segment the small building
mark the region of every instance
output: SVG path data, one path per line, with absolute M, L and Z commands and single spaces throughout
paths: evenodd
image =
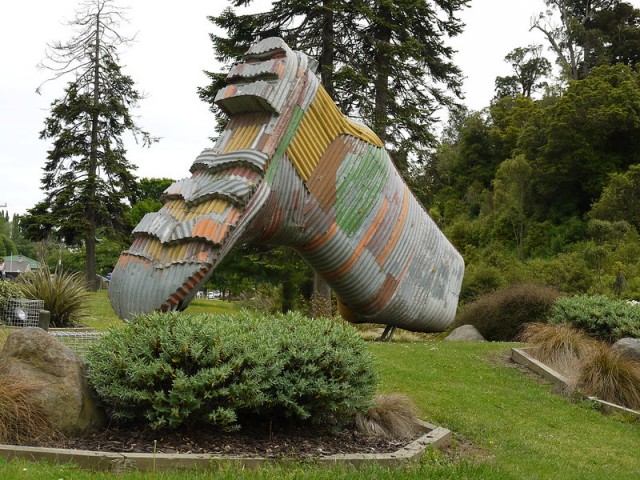
M 4 256 L 4 271 L 7 278 L 15 278 L 22 273 L 34 270 L 42 269 L 43 265 L 39 262 L 23 255 L 11 255 L 9 256 Z

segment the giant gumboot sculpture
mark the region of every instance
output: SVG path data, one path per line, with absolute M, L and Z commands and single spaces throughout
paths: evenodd
M 415 331 L 441 331 L 451 323 L 455 314 L 464 268 L 463 260 L 416 200 L 393 165 L 379 138 L 370 129 L 343 116 L 325 91 L 314 72 L 316 62 L 290 48 L 279 38 L 268 38 L 253 46 L 227 76 L 228 85 L 217 94 L 216 104 L 229 115 L 229 123 L 213 148 L 203 151 L 192 164 L 190 178 L 176 182 L 165 191 L 165 204 L 159 212 L 146 215 L 134 231 L 134 243 L 122 254 L 112 274 L 110 288 L 111 304 L 118 315 L 126 319 L 135 313 L 184 309 L 217 265 L 235 244 L 250 243 L 291 246 L 329 285 L 338 297 L 340 314 L 349 321 L 379 323 Z

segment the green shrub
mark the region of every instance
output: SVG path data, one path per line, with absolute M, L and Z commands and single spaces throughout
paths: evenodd
M 91 298 L 91 294 L 87 289 L 84 276 L 78 273 L 68 273 L 64 272 L 51 274 L 48 269 L 41 269 L 25 273 L 19 276 L 17 283 L 25 298 L 44 300 L 44 308 L 51 313 L 50 327 L 65 328 L 80 325 L 82 319 L 88 315 L 88 303 Z
M 549 319 L 549 323 L 559 324 L 564 323 L 571 324 L 598 338 L 608 341 L 614 341 L 626 337 L 640 337 L 640 307 L 630 304 L 623 300 L 614 299 L 601 295 L 587 296 L 583 295 L 560 298 L 553 306 Z
M 309 420 L 325 423 L 332 420 L 339 424 L 353 420 L 357 412 L 367 410 L 371 405 L 377 381 L 373 366 L 373 357 L 352 326 L 324 319 L 311 320 L 296 314 L 259 316 L 244 312 L 239 315 L 214 315 L 156 314 L 140 317 L 123 328 L 113 329 L 92 347 L 88 356 L 89 378 L 112 418 L 116 420 L 148 423 L 153 428 L 176 428 L 204 422 L 226 429 L 239 428 L 243 419 L 258 416 L 267 419 Z
M 560 295 L 560 292 L 552 288 L 538 285 L 520 284 L 510 286 L 492 293 L 484 295 L 461 309 L 454 322 L 454 327 L 468 324 L 475 326 L 480 333 L 488 340 L 495 341 L 513 341 L 517 338 L 525 324 L 535 322 L 546 322 L 546 318 L 553 304 Z
M 462 304 L 471 302 L 484 295 L 497 290 L 505 286 L 506 282 L 500 270 L 494 266 L 486 265 L 482 263 L 476 265 L 469 265 L 463 279 L 460 296 L 460 301 Z
M 19 298 L 23 296 L 22 292 L 16 283 L 9 281 L 0 281 L 0 320 L 2 320 L 1 316 L 5 309 L 6 301 L 15 298 Z
M 595 279 L 593 272 L 581 254 L 572 252 L 573 253 L 562 253 L 550 258 L 533 258 L 528 260 L 525 265 L 526 277 L 530 279 L 530 282 L 555 288 L 563 292 L 571 294 L 577 293 L 586 292 L 593 287 Z

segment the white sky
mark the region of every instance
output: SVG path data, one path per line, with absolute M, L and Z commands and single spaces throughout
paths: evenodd
M 208 82 L 202 70 L 216 70 L 212 46 L 208 35 L 214 29 L 206 16 L 219 14 L 228 3 L 222 0 L 189 0 L 182 2 L 143 0 L 121 0 L 120 5 L 131 5 L 128 15 L 130 23 L 122 33 L 138 33 L 136 41 L 126 52 L 121 51 L 123 71 L 132 76 L 138 90 L 147 95 L 135 112 L 140 126 L 162 140 L 147 150 L 128 142 L 128 159 L 139 168 L 135 173 L 140 177 L 167 177 L 177 179 L 189 176 L 188 169 L 198 153 L 211 145 L 208 139 L 213 134 L 214 120 L 207 107 L 197 96 L 196 89 Z M 49 143 L 38 139 L 52 101 L 60 97 L 67 81 L 45 84 L 39 97 L 35 92 L 36 87 L 49 77 L 51 73 L 35 68 L 44 57 L 46 43 L 69 40 L 73 32 L 63 22 L 72 18 L 79 2 L 75 0 L 24 0 L 5 2 L 0 23 L 0 142 L 0 205 L 6 203 L 10 215 L 23 213 L 44 197 L 39 185 Z M 503 57 L 514 48 L 544 41 L 539 33 L 529 32 L 530 18 L 545 8 L 542 0 L 472 0 L 471 5 L 461 16 L 466 25 L 465 32 L 450 42 L 458 51 L 456 61 L 465 74 L 466 103 L 472 110 L 486 107 L 493 95 L 495 76 L 510 73 Z

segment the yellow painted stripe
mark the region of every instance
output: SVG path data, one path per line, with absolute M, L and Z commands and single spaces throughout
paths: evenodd
M 250 148 L 252 144 L 253 144 L 260 129 L 261 125 L 257 124 L 245 125 L 234 128 L 234 133 L 224 149 L 225 153 L 231 152 L 237 150 Z
M 165 203 L 163 208 L 177 221 L 180 222 L 188 221 L 195 218 L 212 213 L 219 214 L 223 214 L 227 209 L 229 204 L 225 200 L 219 199 L 213 199 L 194 206 L 187 207 L 183 199 L 175 199 Z
M 317 92 L 316 96 L 305 113 L 296 133 L 287 150 L 287 154 L 304 181 L 308 180 L 311 174 L 315 170 L 322 155 L 332 142 L 340 135 L 345 134 L 356 137 L 364 141 L 379 147 L 384 146 L 379 138 L 368 129 L 350 121 L 342 114 L 324 89 L 320 87 Z

